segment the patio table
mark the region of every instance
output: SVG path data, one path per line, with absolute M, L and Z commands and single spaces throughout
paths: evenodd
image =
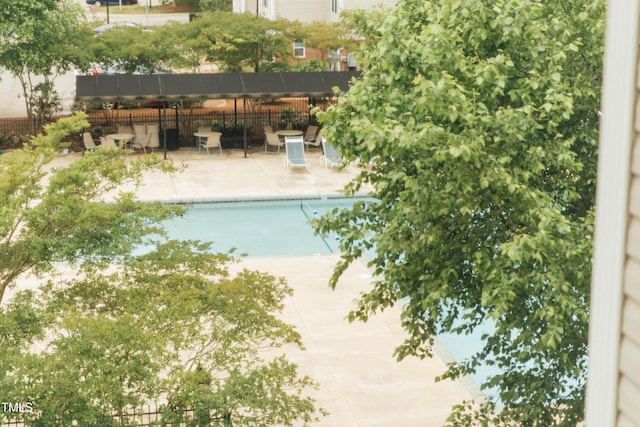
M 123 148 L 127 146 L 134 138 L 135 135 L 130 133 L 118 133 L 114 134 L 110 134 L 106 136 L 113 138 L 117 145 L 123 147 Z
M 301 136 L 303 135 L 303 131 L 297 130 L 279 130 L 275 132 L 278 136 L 282 137 L 291 136 Z

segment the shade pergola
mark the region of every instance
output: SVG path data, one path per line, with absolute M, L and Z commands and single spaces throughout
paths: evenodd
M 126 74 L 85 76 L 76 76 L 76 98 L 81 101 L 102 100 L 145 100 L 149 101 L 166 100 L 184 100 L 297 97 L 326 97 L 334 95 L 334 87 L 341 92 L 347 91 L 351 79 L 359 76 L 359 72 L 283 72 L 281 73 L 240 73 L 192 74 L 130 75 Z
M 128 74 L 83 76 L 76 76 L 76 99 L 80 101 L 160 101 L 183 100 L 228 99 L 243 99 L 244 111 L 244 148 L 246 157 L 247 139 L 246 99 L 296 97 L 328 97 L 336 94 L 335 89 L 339 92 L 346 92 L 352 79 L 359 76 L 360 72 L 283 72 L 281 73 L 239 73 L 193 74 L 129 75 Z M 165 157 L 166 155 L 166 133 L 165 135 Z

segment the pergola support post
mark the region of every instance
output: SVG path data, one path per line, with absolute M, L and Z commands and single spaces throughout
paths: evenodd
M 244 144 L 244 158 L 247 158 L 247 149 L 248 145 L 247 138 L 247 128 L 248 122 L 247 113 L 246 98 L 243 98 L 243 116 Z

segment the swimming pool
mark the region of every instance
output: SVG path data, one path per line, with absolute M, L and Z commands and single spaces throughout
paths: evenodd
M 196 240 L 211 242 L 213 251 L 224 252 L 236 247 L 236 253 L 251 256 L 290 256 L 337 253 L 340 236 L 334 235 L 323 238 L 314 234 L 309 221 L 334 208 L 350 208 L 356 200 L 373 200 L 365 198 L 328 198 L 326 199 L 304 199 L 202 203 L 188 205 L 189 209 L 184 216 L 164 223 L 169 239 Z M 484 333 L 490 332 L 492 326 L 488 324 L 477 327 L 473 334 L 461 336 L 452 334 L 438 336 L 439 341 L 454 360 L 461 361 L 480 350 L 484 344 L 480 337 Z M 480 384 L 497 371 L 493 367 L 483 366 L 471 377 L 475 384 Z M 488 390 L 483 393 L 489 397 L 495 394 L 495 390 Z
M 213 242 L 212 248 L 219 252 L 225 252 L 232 248 L 236 248 L 236 253 L 252 256 L 286 256 L 337 253 L 339 236 L 335 235 L 324 238 L 314 235 L 309 219 L 317 217 L 334 208 L 349 208 L 355 201 L 363 198 L 328 198 L 326 199 L 304 199 L 257 201 L 207 203 L 189 205 L 189 210 L 184 216 L 164 223 L 170 239 L 195 240 Z

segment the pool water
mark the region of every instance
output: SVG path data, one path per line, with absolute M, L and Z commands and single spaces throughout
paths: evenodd
M 191 205 L 184 216 L 164 223 L 170 239 L 199 240 L 213 243 L 212 249 L 223 253 L 235 247 L 237 254 L 245 254 L 249 256 L 286 256 L 337 253 L 339 236 L 335 235 L 324 238 L 314 235 L 310 222 L 311 218 L 316 218 L 335 207 L 348 209 L 356 199 L 318 199 L 302 200 L 243 202 L 224 202 Z
M 309 221 L 334 208 L 350 208 L 357 199 L 309 199 L 278 201 L 226 202 L 193 204 L 184 216 L 164 223 L 169 239 L 212 241 L 212 250 L 223 253 L 235 247 L 236 254 L 245 254 L 249 256 L 290 256 L 337 253 L 340 236 L 336 235 L 323 238 L 314 234 Z M 491 331 L 492 325 L 488 324 L 477 327 L 473 334 L 462 336 L 448 334 L 437 336 L 440 342 L 455 360 L 463 360 L 481 349 L 484 344 L 480 337 L 483 333 Z M 476 384 L 480 384 L 497 371 L 493 367 L 483 366 L 471 377 Z M 486 390 L 484 395 L 491 396 L 495 394 L 495 390 Z

